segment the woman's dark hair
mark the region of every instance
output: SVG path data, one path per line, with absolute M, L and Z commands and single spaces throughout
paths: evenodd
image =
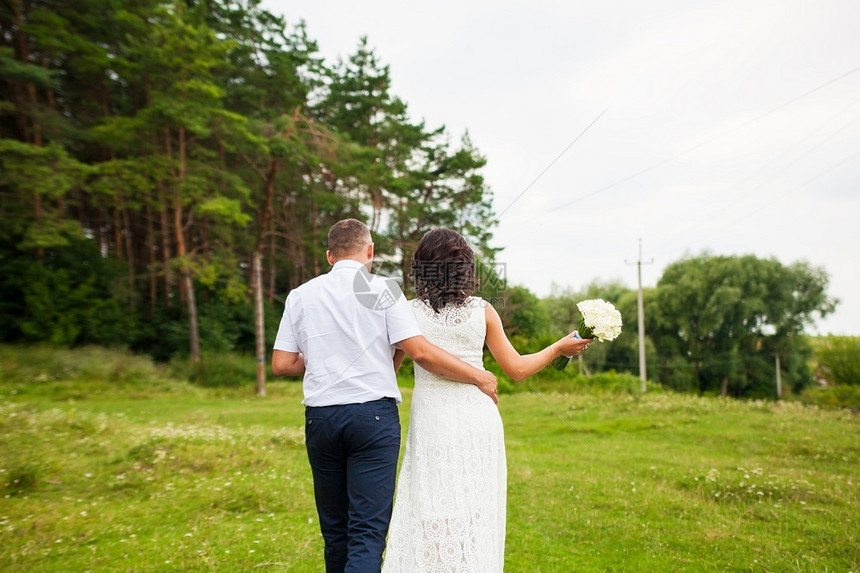
M 450 303 L 463 303 L 473 292 L 477 285 L 476 278 L 474 253 L 465 240 L 459 233 L 447 228 L 439 228 L 427 232 L 420 241 L 415 251 L 411 267 L 417 298 L 426 301 L 437 312 Z

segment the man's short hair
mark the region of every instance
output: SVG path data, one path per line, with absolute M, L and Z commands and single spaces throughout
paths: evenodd
M 345 219 L 334 224 L 331 228 L 328 234 L 328 249 L 334 258 L 339 258 L 355 254 L 372 242 L 370 231 L 365 224 L 355 219 Z

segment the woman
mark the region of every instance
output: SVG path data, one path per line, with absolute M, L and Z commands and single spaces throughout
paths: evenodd
M 383 573 L 483 573 L 503 571 L 504 557 L 506 497 L 506 468 L 503 429 L 499 412 L 492 399 L 473 386 L 441 378 L 415 365 L 415 381 L 405 453 L 399 476 L 383 569 Z M 537 353 L 521 356 L 508 341 L 498 311 L 481 299 L 471 295 L 476 285 L 474 253 L 460 234 L 448 229 L 436 229 L 425 234 L 417 247 L 412 267 L 417 296 L 412 309 L 427 340 L 481 369 L 484 343 L 509 377 L 519 381 L 545 368 L 557 355 L 576 355 L 586 348 L 592 339 L 577 339 L 572 333 Z M 394 365 L 399 367 L 403 352 L 397 351 Z

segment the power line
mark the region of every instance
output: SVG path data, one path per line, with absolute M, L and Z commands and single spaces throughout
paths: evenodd
M 800 161 L 850 127 L 860 121 L 860 115 L 846 123 L 823 139 L 794 158 L 791 163 L 745 192 L 743 199 L 748 199 L 751 194 L 798 165 Z M 826 174 L 847 161 L 851 156 L 847 158 L 821 172 L 799 185 L 793 187 L 788 191 L 778 191 L 772 198 L 762 205 L 743 215 L 732 217 L 732 225 L 758 212 L 764 207 L 771 204 L 781 196 L 790 194 Z M 710 220 L 715 220 L 730 210 L 736 209 L 740 200 L 731 200 L 721 210 L 716 212 L 712 209 L 702 208 L 691 210 L 690 215 L 706 214 Z M 747 179 L 731 188 L 727 193 L 731 193 L 742 187 L 744 183 L 784 156 L 798 144 L 781 153 Z M 695 228 L 701 230 L 701 224 L 688 221 L 688 225 L 682 229 L 676 227 L 674 236 L 684 236 L 690 230 Z M 828 123 L 855 105 L 860 102 L 857 100 L 824 123 Z M 673 239 L 668 239 L 659 244 L 655 250 L 662 252 L 666 245 L 673 243 Z M 803 139 L 802 143 L 810 139 L 811 135 L 821 130 L 820 126 Z M 721 227 L 720 232 L 724 231 L 726 227 Z
M 588 198 L 613 188 L 675 160 L 691 152 L 742 129 L 798 101 L 859 71 L 860 65 L 838 76 L 807 91 L 802 94 L 732 128 L 684 150 L 673 156 L 663 160 L 603 187 L 574 199 L 566 203 L 555 206 L 553 210 L 558 211 L 566 208 L 581 200 Z
M 858 156 L 860 152 L 855 152 L 808 179 L 802 183 L 795 186 L 784 192 L 775 194 L 769 201 L 744 215 L 733 220 L 734 224 L 746 219 L 770 205 L 779 199 L 784 198 L 792 194 L 834 170 Z
M 503 214 L 509 210 L 539 179 L 593 126 L 606 112 L 609 108 L 606 108 L 573 139 L 527 186 L 502 210 L 496 218 L 495 222 L 498 222 Z
M 823 122 L 801 139 L 799 143 L 791 146 L 763 165 L 752 174 L 738 184 L 738 187 L 751 180 L 789 153 L 789 152 L 812 138 L 812 136 L 823 130 L 826 125 L 832 122 L 839 117 L 858 104 L 860 104 L 860 99 L 853 102 Z M 796 164 L 805 157 L 825 143 L 831 140 L 853 124 L 860 120 L 860 116 L 858 116 L 844 124 L 838 129 L 830 134 L 803 153 L 793 159 L 790 166 L 776 173 L 771 179 L 779 175 L 787 169 Z M 763 184 L 759 184 L 756 189 Z
M 803 182 L 786 190 L 782 190 L 776 193 L 767 201 L 742 215 L 733 217 L 729 225 L 721 226 L 718 230 L 722 235 L 729 228 L 733 227 L 751 217 L 780 199 L 784 199 L 805 187 L 857 157 L 860 153 L 856 151 L 845 157 L 809 178 Z M 669 240 L 660 244 L 657 250 L 659 251 L 673 241 Z M 674 251 L 660 251 L 666 254 Z M 706 214 L 707 211 L 700 211 Z

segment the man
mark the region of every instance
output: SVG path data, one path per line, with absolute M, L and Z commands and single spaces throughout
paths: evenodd
M 380 571 L 392 506 L 401 433 L 397 405 L 402 400 L 392 363 L 395 344 L 426 370 L 459 382 L 474 384 L 497 402 L 495 375 L 473 367 L 433 345 L 422 336 L 408 303 L 396 285 L 369 274 L 374 254 L 370 232 L 364 224 L 351 218 L 336 223 L 329 232 L 327 258 L 333 269 L 327 274 L 317 277 L 290 292 L 273 351 L 272 366 L 274 375 L 303 375 L 303 388 L 306 411 L 306 445 L 314 481 L 315 499 L 324 540 L 326 573 L 343 572 L 366 573 Z

